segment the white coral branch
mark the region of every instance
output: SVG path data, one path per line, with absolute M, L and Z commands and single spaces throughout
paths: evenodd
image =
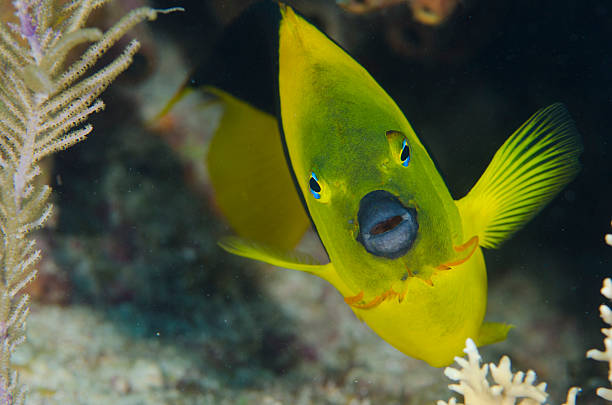
M 493 363 L 480 365 L 481 358 L 476 346 L 471 339 L 467 339 L 464 351 L 467 355 L 467 359 L 459 357 L 454 358 L 459 368 L 447 367 L 444 372 L 446 376 L 457 383 L 449 385 L 450 389 L 464 396 L 465 405 L 515 405 L 519 400 L 518 405 L 536 405 L 544 403 L 548 395 L 546 391 L 546 383 L 540 383 L 536 385 L 536 374 L 531 369 L 525 373 L 521 371 L 512 374 L 510 359 L 504 355 L 497 365 Z M 608 362 L 609 372 L 608 379 L 612 385 L 612 310 L 606 305 L 601 305 L 600 310 L 601 318 L 611 327 L 603 328 L 605 352 L 593 348 L 587 352 L 587 357 L 599 361 Z M 577 395 L 581 392 L 579 387 L 571 387 L 568 392 L 566 402 L 562 405 L 575 405 Z M 602 295 L 612 301 L 612 282 L 611 278 L 605 278 L 601 291 Z M 596 394 L 603 398 L 612 402 L 612 388 L 599 387 Z M 452 397 L 448 402 L 438 401 L 436 405 L 464 405 Z M 488 370 L 491 371 L 492 383 L 488 377 Z
M 466 405 L 513 405 L 519 400 L 521 405 L 532 405 L 544 403 L 547 397 L 545 382 L 535 385 L 537 375 L 530 369 L 526 374 L 522 372 L 512 373 L 510 359 L 504 355 L 497 365 L 493 363 L 480 365 L 481 357 L 475 344 L 471 339 L 467 339 L 464 351 L 467 355 L 467 360 L 458 356 L 454 359 L 460 368 L 446 367 L 445 375 L 459 384 L 448 385 L 451 390 L 463 395 Z M 437 405 L 448 405 L 455 404 L 456 400 L 452 399 L 448 403 L 440 402 Z M 492 384 L 488 377 L 488 370 L 491 370 Z
M 601 332 L 605 335 L 604 342 L 605 351 L 594 349 L 589 350 L 586 355 L 589 358 L 599 361 L 608 362 L 609 372 L 608 379 L 612 385 L 612 310 L 606 305 L 600 305 L 600 313 L 602 320 L 610 326 L 609 328 L 603 328 Z M 605 278 L 600 294 L 612 301 L 612 281 L 610 278 Z M 597 395 L 609 401 L 612 401 L 612 389 L 603 387 L 597 388 Z

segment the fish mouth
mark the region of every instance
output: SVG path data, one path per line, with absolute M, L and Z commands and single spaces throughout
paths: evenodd
M 359 226 L 359 233 L 356 240 L 361 243 L 368 252 L 376 256 L 396 259 L 406 254 L 412 246 L 417 235 L 418 228 L 417 213 L 414 208 L 404 206 L 396 196 L 384 190 L 375 190 L 367 194 L 361 199 L 357 218 Z

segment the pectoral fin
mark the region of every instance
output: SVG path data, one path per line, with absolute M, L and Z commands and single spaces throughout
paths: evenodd
M 322 264 L 310 255 L 301 252 L 291 251 L 287 251 L 241 238 L 233 237 L 225 237 L 218 243 L 222 248 L 230 253 L 267 263 L 276 266 L 302 271 L 313 274 L 322 278 L 334 285 L 343 295 L 352 294 L 344 283 L 338 276 L 332 263 Z
M 505 340 L 509 331 L 513 326 L 508 324 L 493 322 L 484 322 L 482 325 L 477 338 L 476 341 L 477 346 L 482 346 L 499 342 Z
M 565 107 L 558 103 L 538 111 L 511 136 L 496 153 L 483 175 L 469 193 L 457 203 L 463 223 L 465 233 L 478 236 L 482 247 L 495 248 L 519 229 L 550 201 L 554 198 L 556 194 L 576 176 L 580 168 L 578 158 L 582 150 L 580 137 L 574 124 Z

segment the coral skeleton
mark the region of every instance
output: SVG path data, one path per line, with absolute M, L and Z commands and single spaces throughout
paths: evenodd
M 14 22 L 0 22 L 0 236 L 2 240 L 0 253 L 0 404 L 23 404 L 25 400 L 25 388 L 19 384 L 16 371 L 11 368 L 11 356 L 18 345 L 24 341 L 29 297 L 20 290 L 36 277 L 36 264 L 42 255 L 30 233 L 45 224 L 53 211 L 49 199 L 51 188 L 36 179 L 42 177 L 39 163 L 43 158 L 83 140 L 92 130 L 92 125 L 83 123 L 90 115 L 103 109 L 104 103 L 97 98 L 116 77 L 130 65 L 140 45 L 136 40 L 131 41 L 120 55 L 109 64 L 94 73 L 89 72 L 102 55 L 116 43 L 132 27 L 142 21 L 155 19 L 158 13 L 176 10 L 156 10 L 146 7 L 132 10 L 107 31 L 86 27 L 86 23 L 93 10 L 105 5 L 109 0 L 16 0 L 12 3 L 15 9 Z M 91 43 L 74 62 L 67 63 L 68 55 L 76 46 Z
M 503 356 L 497 365 L 493 363 L 481 365 L 481 357 L 475 344 L 471 339 L 467 339 L 464 351 L 468 358 L 456 357 L 455 360 L 459 368 L 447 367 L 444 372 L 446 376 L 457 383 L 448 386 L 451 390 L 463 396 L 465 405 L 535 405 L 542 404 L 547 400 L 546 383 L 540 383 L 536 385 L 536 373 L 530 370 L 525 373 L 521 371 L 512 374 L 510 358 Z M 612 383 L 612 310 L 606 305 L 602 305 L 600 309 L 601 317 L 611 328 L 603 328 L 605 352 L 594 349 L 587 351 L 587 357 L 596 360 L 608 362 L 609 368 L 608 380 Z M 605 278 L 601 292 L 607 299 L 612 300 L 612 282 L 611 278 Z M 579 387 L 572 387 L 568 392 L 566 402 L 562 405 L 576 405 L 576 395 L 581 391 Z M 597 389 L 597 394 L 608 401 L 612 401 L 612 389 L 601 387 Z M 438 401 L 436 405 L 463 405 L 453 397 L 448 402 Z M 488 377 L 490 370 L 493 385 Z
M 609 368 L 608 379 L 612 385 L 612 310 L 606 305 L 600 305 L 600 315 L 604 322 L 611 326 L 608 328 L 602 328 L 602 332 L 605 336 L 604 340 L 605 352 L 596 349 L 592 349 L 587 352 L 587 357 L 595 360 L 607 362 Z M 610 278 L 605 278 L 601 291 L 601 294 L 612 301 L 612 282 Z M 612 389 L 603 387 L 597 389 L 597 394 L 601 397 L 609 401 L 612 401 Z

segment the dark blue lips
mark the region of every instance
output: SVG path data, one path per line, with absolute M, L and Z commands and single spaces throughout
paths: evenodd
M 369 253 L 378 256 L 394 259 L 402 256 L 410 250 L 416 238 L 418 229 L 417 214 L 415 209 L 405 207 L 397 197 L 386 191 L 377 190 L 369 193 L 361 199 L 358 213 L 359 233 L 357 239 Z

